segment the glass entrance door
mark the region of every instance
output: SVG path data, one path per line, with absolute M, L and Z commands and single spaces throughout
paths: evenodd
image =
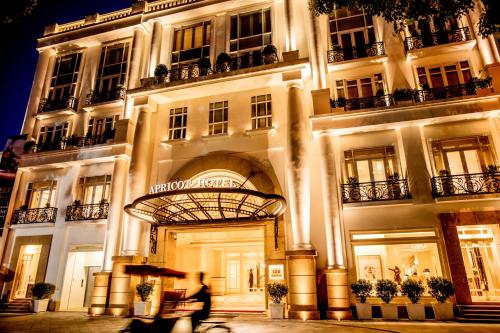
M 500 260 L 497 246 L 499 233 L 499 229 L 498 225 L 481 225 L 477 226 L 461 226 L 457 227 L 461 246 L 461 250 L 472 300 L 477 302 L 492 301 L 500 301 Z
M 41 249 L 41 245 L 26 245 L 21 247 L 19 254 L 18 261 L 15 274 L 13 291 L 14 290 L 13 298 L 27 298 L 29 295 L 31 289 L 35 282 L 38 265 Z

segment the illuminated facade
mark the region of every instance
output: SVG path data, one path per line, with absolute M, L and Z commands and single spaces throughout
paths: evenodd
M 14 281 L 4 286 L 11 299 L 28 297 L 30 284 L 44 280 L 56 285 L 55 302 L 57 310 L 89 309 L 91 313 L 127 314 L 133 301 L 133 289 L 139 278 L 123 274 L 124 264 L 145 262 L 191 272 L 208 271 L 215 295 L 235 295 L 236 307 L 259 311 L 265 309 L 264 283 L 280 279 L 289 283 L 288 317 L 301 319 L 318 318 L 318 309 L 325 305 L 331 318 L 343 318 L 354 301 L 347 286 L 356 279 L 396 278 L 394 270 L 400 270 L 399 278 L 439 276 L 451 277 L 457 288 L 456 303 L 500 302 L 499 202 L 500 111 L 500 60 L 494 37 L 483 39 L 476 32 L 477 15 L 473 13 L 440 29 L 429 23 L 412 26 L 394 34 L 393 25 L 359 11 L 338 10 L 330 16 L 311 17 L 305 1 L 162 0 L 138 2 L 124 11 L 91 15 L 80 21 L 48 27 L 38 42 L 39 60 L 22 132 L 32 138 L 31 151 L 22 157 L 7 216 L 11 228 L 2 237 L 2 264 L 17 272 Z M 163 289 L 190 289 L 189 281 L 166 281 L 161 284 Z M 322 281 L 328 302 L 318 301 L 317 281 Z

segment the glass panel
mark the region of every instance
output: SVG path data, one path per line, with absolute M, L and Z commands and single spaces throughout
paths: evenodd
M 446 155 L 448 160 L 449 170 L 452 175 L 457 175 L 466 173 L 464 171 L 464 170 L 461 158 L 460 153 L 459 151 L 452 151 L 450 152 L 446 152 Z
M 419 231 L 415 232 L 395 233 L 382 233 L 360 234 L 356 234 L 352 235 L 352 239 L 355 240 L 378 239 L 394 239 L 415 237 L 434 237 L 436 236 L 434 231 Z
M 373 180 L 376 181 L 385 181 L 386 179 L 386 175 L 385 171 L 384 160 L 382 159 L 378 159 L 376 160 L 372 160 L 373 176 Z
M 467 150 L 463 151 L 466 163 L 468 173 L 481 173 L 482 171 L 480 162 L 477 150 Z
M 370 182 L 371 180 L 368 160 L 359 160 L 361 161 L 356 161 L 356 165 L 358 174 L 358 181 L 361 183 L 366 182 Z

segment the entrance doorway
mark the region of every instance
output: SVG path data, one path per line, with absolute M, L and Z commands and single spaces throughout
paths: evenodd
M 103 260 L 103 251 L 89 251 L 87 252 L 69 252 L 66 267 L 61 296 L 61 303 L 60 310 L 82 311 L 86 311 L 86 308 L 90 306 L 91 296 L 94 280 L 93 274 L 100 271 Z
M 20 251 L 15 273 L 13 289 L 14 293 L 13 298 L 15 299 L 31 297 L 31 290 L 35 282 L 42 245 L 22 245 Z
M 460 241 L 461 250 L 472 300 L 476 302 L 500 301 L 500 260 L 499 256 L 500 232 L 499 225 L 476 225 L 472 226 L 458 226 L 457 229 Z
M 255 227 L 253 228 L 228 228 L 223 231 L 213 231 L 213 229 L 181 231 L 176 233 L 175 269 L 187 272 L 189 276 L 184 280 L 176 280 L 174 289 L 186 289 L 186 294 L 189 295 L 197 291 L 199 284 L 197 280 L 197 273 L 202 271 L 208 274 L 205 281 L 211 289 L 213 302 L 212 309 L 216 311 L 256 311 L 260 312 L 265 310 L 265 277 L 264 232 L 262 228 Z

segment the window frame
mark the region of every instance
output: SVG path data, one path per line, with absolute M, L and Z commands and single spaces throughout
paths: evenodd
M 35 209 L 46 208 L 46 205 L 43 205 L 41 199 L 35 207 L 33 207 L 33 200 L 35 199 L 34 195 L 37 191 L 42 193 L 48 190 L 48 199 L 49 207 L 54 207 L 54 203 L 56 195 L 57 187 L 57 180 L 52 180 L 48 181 L 33 181 L 28 184 L 25 199 L 25 204 L 28 209 Z
M 99 204 L 103 202 L 109 203 L 111 194 L 111 187 L 112 175 L 108 174 L 103 175 L 80 177 L 78 185 L 78 193 L 77 197 L 81 202 L 82 204 L 91 205 Z M 96 188 L 99 186 L 103 186 L 101 198 L 95 198 L 96 192 Z M 89 203 L 85 199 L 89 190 L 92 190 L 92 198 Z
M 255 53 L 261 53 L 265 46 L 273 43 L 273 35 L 275 31 L 274 26 L 274 9 L 272 5 L 268 5 L 266 6 L 262 6 L 250 8 L 245 10 L 228 13 L 227 18 L 227 24 L 226 29 L 227 33 L 226 40 L 226 48 L 229 54 L 233 57 L 240 57 Z M 261 11 L 262 23 L 262 32 L 259 34 L 250 35 L 245 37 L 240 37 L 241 25 L 240 17 Z M 262 45 L 248 48 L 240 49 L 240 40 L 253 37 L 261 35 L 261 44 Z M 236 38 L 232 39 L 232 21 L 233 17 L 236 17 L 236 23 L 237 27 Z M 265 11 L 269 11 L 269 15 L 270 23 L 269 22 L 270 32 L 265 31 L 266 24 L 265 17 L 266 16 Z M 235 43 L 236 46 L 233 51 L 231 45 Z M 269 41 L 265 41 L 267 37 Z
M 446 67 L 452 66 L 456 66 L 456 70 L 458 75 L 459 85 L 466 84 L 464 77 L 464 72 L 467 71 L 469 72 L 471 78 L 475 77 L 473 67 L 471 63 L 470 59 L 464 59 L 453 62 L 448 62 L 440 64 L 415 66 L 414 74 L 416 81 L 416 87 L 421 87 L 420 78 L 425 77 L 426 82 L 430 89 L 434 88 L 432 83 L 430 71 L 432 69 L 440 68 L 439 69 L 443 83 L 443 87 L 447 87 L 451 85 L 448 84 L 448 78 L 446 74 Z M 425 72 L 425 76 L 423 74 L 419 74 L 419 69 L 423 69 Z M 469 66 L 463 69 L 462 64 L 466 62 Z
M 209 104 L 209 110 L 208 133 L 209 136 L 218 135 L 224 135 L 228 134 L 228 113 L 229 109 L 228 104 L 228 100 L 224 101 L 214 102 Z M 216 116 L 216 112 L 220 112 L 218 111 L 222 112 L 222 121 L 216 122 L 215 120 Z M 220 132 L 215 129 L 220 125 L 222 125 L 222 129 Z M 220 103 L 222 103 L 222 107 L 217 107 L 215 106 Z
M 129 40 L 122 40 L 102 45 L 97 67 L 95 87 L 95 91 L 99 92 L 112 91 L 117 89 L 121 86 L 125 87 L 127 85 L 131 54 L 132 44 Z M 119 46 L 123 46 L 123 51 L 121 57 L 121 61 L 117 63 L 109 64 L 106 63 L 107 57 L 111 50 L 121 48 Z M 106 67 L 116 66 L 120 64 L 120 71 L 111 75 L 106 75 L 104 74 Z M 118 77 L 118 82 L 114 88 L 112 79 Z M 106 88 L 104 88 L 104 80 L 109 80 Z
M 397 149 L 394 145 L 386 145 L 388 146 L 369 147 L 363 148 L 347 149 L 343 151 L 343 164 L 344 184 L 347 184 L 350 177 L 354 177 L 361 183 L 362 183 L 359 179 L 359 171 L 356 162 L 368 160 L 369 164 L 370 182 L 377 182 L 374 178 L 373 166 L 370 161 L 383 159 L 384 165 L 385 180 L 381 181 L 388 181 L 389 177 L 397 173 L 400 179 L 403 177 L 400 171 L 401 169 L 398 156 Z M 363 154 L 362 158 L 355 155 L 360 155 Z
M 64 121 L 66 122 L 51 123 L 53 124 L 41 126 L 38 135 L 37 140 L 37 144 L 42 144 L 55 143 L 58 141 L 55 141 L 57 131 L 61 131 L 61 140 L 65 139 L 69 136 L 70 132 L 70 121 Z M 49 138 L 49 132 L 51 137 Z M 48 129 L 52 129 L 51 131 Z
M 174 26 L 172 30 L 171 37 L 172 42 L 171 45 L 171 54 L 168 60 L 171 68 L 180 68 L 186 65 L 192 64 L 197 62 L 200 58 L 205 57 L 212 59 L 215 51 L 215 26 L 213 18 L 204 18 L 199 20 L 188 22 Z M 204 39 L 203 45 L 201 47 L 201 53 L 202 57 L 194 59 L 184 61 L 180 61 L 180 52 L 195 49 L 194 47 L 189 49 L 183 50 L 182 48 L 178 51 L 175 50 L 176 46 L 176 31 L 183 30 L 183 33 L 181 39 L 181 45 L 185 44 L 184 43 L 184 30 L 190 28 L 194 28 L 201 25 L 204 27 L 203 39 Z M 210 25 L 210 40 L 209 45 L 205 44 L 206 40 L 205 25 Z M 179 61 L 174 62 L 174 53 L 179 52 Z M 206 55 L 203 51 L 203 49 L 208 46 L 208 51 Z M 192 37 L 194 42 L 195 35 L 193 29 L 193 33 Z
M 272 110 L 272 98 L 271 94 L 264 94 L 260 95 L 256 95 L 251 97 L 251 112 L 252 130 L 264 129 L 272 127 L 272 119 L 273 115 Z M 258 115 L 259 106 L 259 105 L 264 104 L 265 114 L 264 116 Z M 263 119 L 266 124 L 265 126 L 259 126 L 260 120 Z M 258 101 L 259 97 L 264 97 L 264 101 Z
M 187 120 L 188 112 L 187 107 L 180 107 L 178 108 L 174 108 L 170 109 L 169 114 L 168 140 L 172 141 L 177 140 L 183 140 L 186 138 L 187 130 Z M 175 127 L 177 117 L 181 117 L 181 127 Z M 176 137 L 176 133 L 180 133 L 180 137 Z
M 381 89 L 386 95 L 386 88 L 385 77 L 384 73 L 380 72 L 381 73 L 374 73 L 369 76 L 364 76 L 356 78 L 338 79 L 334 80 L 333 83 L 334 87 L 333 88 L 334 94 L 336 99 L 341 98 L 349 99 L 366 98 L 373 97 L 377 96 L 378 89 Z M 361 80 L 369 78 L 371 82 L 372 96 L 362 96 L 362 86 Z M 350 97 L 348 91 L 348 82 L 353 82 L 351 81 L 356 81 L 356 85 L 358 94 L 358 97 Z M 342 80 L 343 86 L 338 85 Z M 343 91 L 343 96 L 338 92 Z M 380 75 L 380 79 L 376 78 Z M 379 85 L 382 84 L 382 87 Z
M 349 34 L 350 36 L 351 43 L 350 47 L 362 47 L 376 43 L 377 43 L 377 37 L 375 30 L 375 26 L 373 22 L 373 17 L 371 17 L 371 24 L 368 24 L 367 18 L 369 15 L 365 13 L 363 9 L 361 9 L 361 14 L 349 15 L 344 17 L 338 18 L 332 18 L 335 14 L 338 9 L 334 9 L 334 11 L 327 17 L 328 21 L 327 31 L 328 35 L 327 44 L 328 42 L 328 49 L 333 49 L 337 44 L 342 49 L 346 48 L 341 41 L 341 34 Z M 339 31 L 339 27 L 338 26 L 339 20 L 342 20 L 356 16 L 363 16 L 364 26 Z M 356 42 L 354 34 L 359 31 L 363 31 L 364 41 L 364 45 L 356 45 Z M 332 31 L 331 27 L 333 22 L 335 22 L 335 31 Z M 337 35 L 337 43 L 334 43 L 333 35 Z M 373 35 L 370 33 L 370 29 L 372 29 Z M 345 10 L 350 11 L 349 8 Z
M 61 54 L 56 56 L 54 64 L 52 68 L 52 73 L 50 76 L 50 83 L 47 98 L 50 101 L 65 101 L 67 98 L 76 96 L 76 89 L 78 81 L 82 67 L 82 60 L 83 54 L 81 51 L 67 54 Z M 76 56 L 75 64 L 74 65 L 72 74 L 64 74 L 67 75 L 71 75 L 71 83 L 57 84 L 58 79 L 62 76 L 60 74 L 61 64 L 63 59 L 68 57 L 72 57 Z M 69 94 L 63 94 L 64 88 L 69 86 Z M 62 89 L 59 93 L 56 91 Z

